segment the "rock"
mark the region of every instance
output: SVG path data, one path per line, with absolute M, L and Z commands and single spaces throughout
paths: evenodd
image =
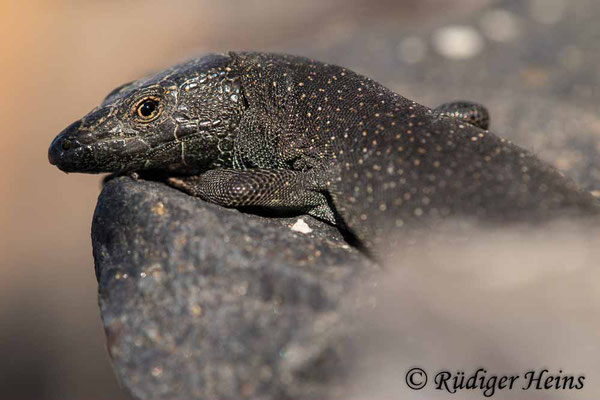
M 336 229 L 306 216 L 302 217 L 313 231 L 307 234 L 290 229 L 298 218 L 266 218 L 212 205 L 155 182 L 135 181 L 129 178 L 116 178 L 106 184 L 100 196 L 94 218 L 92 234 L 102 316 L 108 340 L 108 348 L 120 381 L 134 397 L 142 399 L 267 398 L 321 398 L 336 387 L 334 382 L 343 376 L 348 351 L 341 346 L 345 328 L 338 312 L 338 302 L 362 271 L 374 268 L 368 259 L 345 243 Z

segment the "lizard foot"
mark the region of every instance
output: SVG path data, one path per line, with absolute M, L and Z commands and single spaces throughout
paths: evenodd
M 458 119 L 463 120 L 470 124 L 485 130 L 489 128 L 490 121 L 489 112 L 483 105 L 476 103 L 464 101 L 454 101 L 456 102 L 445 103 L 435 108 L 438 113 Z

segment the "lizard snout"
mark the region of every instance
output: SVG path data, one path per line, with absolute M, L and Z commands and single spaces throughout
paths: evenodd
M 48 157 L 50 164 L 54 165 L 58 165 L 65 151 L 67 151 L 71 148 L 72 144 L 72 140 L 62 135 L 58 135 L 52 142 L 49 149 Z
M 64 161 L 66 155 L 72 150 L 80 146 L 79 142 L 76 138 L 80 124 L 79 121 L 72 124 L 61 132 L 52 142 L 49 148 L 48 157 L 50 164 L 60 166 L 61 162 Z

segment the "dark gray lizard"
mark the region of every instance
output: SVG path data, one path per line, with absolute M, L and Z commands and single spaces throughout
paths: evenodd
M 204 200 L 228 207 L 259 207 L 305 212 L 333 223 L 354 234 L 368 250 L 384 242 L 390 231 L 402 233 L 414 228 L 430 226 L 449 217 L 475 217 L 484 221 L 543 221 L 554 216 L 599 214 L 599 206 L 594 198 L 556 170 L 527 151 L 487 131 L 488 117 L 484 108 L 470 103 L 451 103 L 433 110 L 402 97 L 370 79 L 341 67 L 299 57 L 275 54 L 234 52 L 224 55 L 211 55 L 182 64 L 151 77 L 124 85 L 111 92 L 101 105 L 60 133 L 49 147 L 49 161 L 64 171 L 96 173 L 106 172 L 163 171 L 169 184 Z

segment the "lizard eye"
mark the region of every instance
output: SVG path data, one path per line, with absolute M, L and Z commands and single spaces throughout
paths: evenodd
M 154 97 L 149 97 L 151 98 L 146 98 L 137 103 L 136 108 L 136 113 L 139 118 L 142 122 L 149 122 L 154 120 L 160 115 L 161 109 L 159 99 Z

